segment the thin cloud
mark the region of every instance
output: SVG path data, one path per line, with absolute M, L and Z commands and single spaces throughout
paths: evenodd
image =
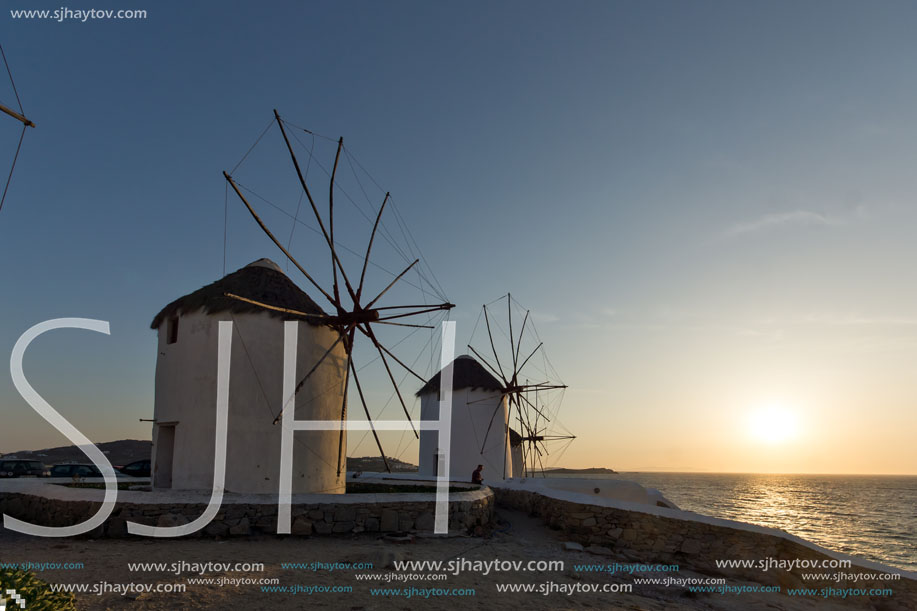
M 815 324 L 830 326 L 917 326 L 917 318 L 902 316 L 872 316 L 850 315 L 824 314 L 812 314 L 806 318 L 805 322 Z
M 734 224 L 725 231 L 725 235 L 729 237 L 758 232 L 785 226 L 801 225 L 830 226 L 844 224 L 839 220 L 830 218 L 822 214 L 807 210 L 797 210 L 788 212 L 769 214 L 753 220 Z
M 534 312 L 530 315 L 533 321 L 539 324 L 548 324 L 553 323 L 560 320 L 560 317 L 556 315 L 551 313 L 541 312 Z

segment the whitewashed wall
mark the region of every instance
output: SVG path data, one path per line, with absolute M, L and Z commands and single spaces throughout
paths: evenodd
M 158 424 L 175 423 L 172 489 L 211 489 L 214 459 L 218 325 L 219 320 L 234 320 L 231 366 L 227 448 L 226 489 L 231 492 L 276 494 L 279 488 L 281 425 L 272 423 L 282 404 L 283 320 L 263 313 L 205 315 L 201 311 L 180 316 L 177 343 L 167 344 L 168 319 L 159 328 L 153 444 L 153 467 L 157 467 Z M 293 482 L 293 493 L 344 493 L 346 468 L 339 477 L 337 468 L 339 433 L 335 431 L 295 432 Z M 339 344 L 296 397 L 296 419 L 339 420 L 346 361 L 343 344 Z M 299 323 L 297 378 L 301 379 L 338 337 L 330 328 Z M 346 435 L 343 451 L 346 457 Z
M 512 469 L 508 476 L 515 478 L 520 478 L 525 476 L 525 466 L 523 458 L 523 449 L 521 445 L 511 448 L 512 464 Z
M 501 480 L 512 475 L 512 463 L 506 425 L 508 417 L 505 400 L 498 391 L 465 388 L 453 391 L 450 479 L 457 481 L 469 481 L 478 464 L 484 464 L 483 476 L 485 483 L 489 480 Z M 435 464 L 435 456 L 440 447 L 437 431 L 420 431 L 419 476 L 434 476 L 437 472 Z M 439 416 L 439 393 L 427 393 L 421 396 L 421 420 L 436 420 Z M 492 426 L 484 446 L 485 435 L 489 423 L 496 410 Z

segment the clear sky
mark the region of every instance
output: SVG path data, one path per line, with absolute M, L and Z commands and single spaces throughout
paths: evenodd
M 68 315 L 110 320 L 111 338 L 72 330 L 36 342 L 26 359 L 26 372 L 40 392 L 94 441 L 148 437 L 152 405 L 156 344 L 149 320 L 165 303 L 219 277 L 223 268 L 223 178 L 270 119 L 272 108 L 322 134 L 342 135 L 372 173 L 393 195 L 456 309 L 461 344 L 481 306 L 508 291 L 535 312 L 552 361 L 570 387 L 561 413 L 565 426 L 580 436 L 562 458 L 564 467 L 606 466 L 622 470 L 917 473 L 917 292 L 914 280 L 917 174 L 916 4 L 900 2 L 324 2 L 70 2 L 70 8 L 146 8 L 147 19 L 64 22 L 12 19 L 6 9 L 58 8 L 61 3 L 11 0 L 0 15 L 0 36 L 27 114 L 38 124 L 27 136 L 0 223 L 0 353 L 7 356 L 19 335 L 36 322 Z M 0 373 L 0 452 L 64 443 L 15 393 L 6 365 Z M 261 256 L 283 259 L 237 217 L 228 265 L 231 270 Z M 0 168 L 6 173 L 18 136 L 16 121 L 0 116 Z M 15 104 L 11 87 L 0 78 L 0 101 Z

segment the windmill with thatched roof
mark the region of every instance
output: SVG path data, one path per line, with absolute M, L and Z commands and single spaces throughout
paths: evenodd
M 216 373 L 217 331 L 219 321 L 233 321 L 227 443 L 226 490 L 243 493 L 277 493 L 280 469 L 282 428 L 273 424 L 282 404 L 282 364 L 285 320 L 303 320 L 300 315 L 283 314 L 282 308 L 317 316 L 298 326 L 297 378 L 304 379 L 314 363 L 322 358 L 322 366 L 313 371 L 291 406 L 298 420 L 333 420 L 339 417 L 347 373 L 347 357 L 338 332 L 322 321 L 326 315 L 312 299 L 291 281 L 272 260 L 260 259 L 167 305 L 154 318 L 150 327 L 158 331 L 152 470 L 153 487 L 179 489 L 210 489 L 213 480 L 216 419 Z M 299 433 L 294 448 L 292 491 L 296 493 L 343 493 L 346 483 L 338 466 L 339 434 L 335 431 L 307 431 Z M 244 300 L 274 303 L 278 309 L 266 309 Z
M 516 457 L 510 470 L 515 477 L 544 473 L 548 455 L 556 449 L 555 460 L 560 458 L 575 438 L 559 421 L 558 417 L 566 385 L 559 381 L 559 376 L 544 351 L 544 344 L 537 332 L 529 310 L 524 308 L 508 294 L 481 308 L 487 339 L 475 341 L 481 317 L 476 324 L 468 348 L 493 375 L 499 387 L 499 396 L 504 402 L 494 408 L 480 446 L 483 453 L 492 434 L 504 439 L 510 437 L 510 419 L 522 434 L 517 434 L 510 444 L 514 449 L 511 455 Z M 505 304 L 507 327 L 502 327 L 496 318 L 492 317 L 489 309 L 502 300 Z M 549 450 L 549 445 L 560 447 Z M 474 348 L 476 342 L 481 349 Z M 490 358 L 483 356 L 489 352 Z
M 502 394 L 503 384 L 472 356 L 462 355 L 453 361 L 453 403 L 452 408 L 449 477 L 454 480 L 467 481 L 478 465 L 484 465 L 484 479 L 502 479 L 513 476 L 513 462 L 508 427 L 509 412 L 506 397 Z M 439 475 L 440 465 L 444 458 L 438 430 L 422 430 L 420 436 L 419 472 L 421 476 L 433 477 Z M 421 419 L 426 422 L 439 420 L 441 373 L 437 373 L 416 393 L 421 400 Z M 499 422 L 495 432 L 487 436 L 492 420 Z

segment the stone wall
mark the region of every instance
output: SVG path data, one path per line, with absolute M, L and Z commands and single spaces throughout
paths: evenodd
M 292 535 L 326 535 L 375 532 L 433 531 L 435 508 L 434 494 L 429 493 L 429 501 L 399 501 L 396 494 L 346 495 L 349 502 L 296 504 L 292 505 Z M 31 494 L 0 492 L 0 512 L 31 523 L 46 526 L 68 526 L 84 521 L 98 510 L 101 504 L 89 501 L 64 500 Z M 88 535 L 95 538 L 128 536 L 126 521 L 157 526 L 177 526 L 194 520 L 204 512 L 206 504 L 139 504 L 119 502 L 108 521 Z M 277 503 L 263 504 L 246 503 L 224 504 L 212 522 L 194 536 L 239 536 L 276 533 Z M 449 532 L 466 532 L 491 522 L 494 508 L 493 492 L 486 488 L 479 491 L 450 494 L 449 517 Z M 361 496 L 367 497 L 367 501 L 360 501 Z M 411 494 L 413 500 L 418 494 Z
M 917 601 L 917 582 L 903 578 L 897 581 L 879 579 L 852 581 L 829 581 L 801 580 L 800 573 L 880 573 L 856 566 L 844 569 L 794 569 L 789 571 L 772 568 L 766 571 L 758 569 L 724 569 L 716 566 L 716 560 L 740 559 L 829 560 L 830 556 L 799 543 L 775 535 L 627 510 L 583 504 L 551 498 L 533 492 L 496 488 L 494 492 L 497 505 L 523 511 L 542 518 L 550 528 L 562 531 L 569 540 L 591 547 L 588 551 L 612 555 L 630 562 L 653 564 L 674 564 L 699 573 L 789 588 L 892 588 L 896 594 L 890 598 L 876 599 L 877 609 L 914 609 L 900 604 L 905 601 Z

